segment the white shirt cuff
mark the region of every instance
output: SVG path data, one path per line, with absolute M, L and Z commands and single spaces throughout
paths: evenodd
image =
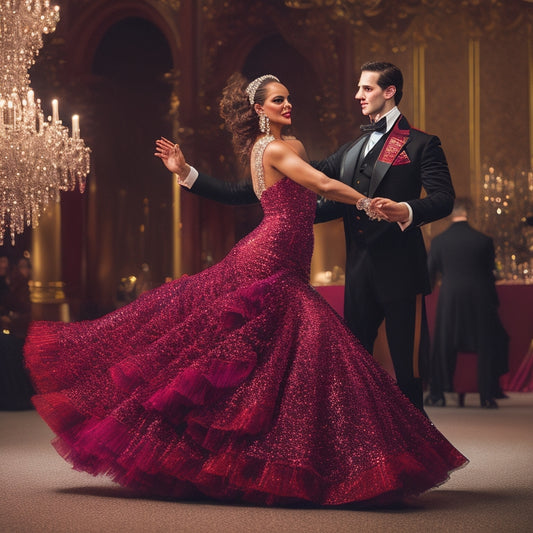
M 411 207 L 408 203 L 404 202 L 400 202 L 400 204 L 406 205 L 408 209 L 409 213 L 409 217 L 407 221 L 405 222 L 398 222 L 398 224 L 402 231 L 405 231 L 411 224 L 413 220 L 413 212 Z
M 178 184 L 187 188 L 190 189 L 194 184 L 199 175 L 197 170 L 194 167 L 190 166 L 190 170 L 187 176 L 183 179 L 176 175 Z

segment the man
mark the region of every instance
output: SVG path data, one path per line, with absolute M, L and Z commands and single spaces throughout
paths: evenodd
M 478 386 L 481 408 L 498 408 L 495 397 L 500 394 L 498 378 L 508 370 L 508 336 L 497 313 L 499 304 L 494 280 L 495 254 L 492 239 L 472 228 L 467 221 L 469 202 L 464 199 L 456 199 L 452 213 L 451 226 L 432 240 L 428 262 L 431 282 L 435 283 L 438 273 L 443 277 L 439 295 L 431 360 L 430 393 L 425 402 L 428 406 L 445 406 L 444 391 L 452 391 L 458 351 L 476 352 L 478 356 Z
M 438 138 L 412 128 L 397 108 L 402 96 L 403 78 L 400 68 L 388 63 L 367 63 L 362 66 L 358 90 L 355 97 L 361 104 L 362 113 L 370 118 L 372 126 L 384 126 L 384 130 L 366 132 L 354 142 L 346 144 L 328 158 L 312 164 L 330 177 L 352 185 L 355 189 L 372 198 L 380 198 L 378 207 L 387 220 L 373 220 L 353 206 L 318 199 L 316 222 L 322 222 L 342 217 L 344 221 L 347 251 L 344 317 L 348 325 L 371 354 L 379 327 L 385 318 L 388 342 L 398 385 L 415 406 L 423 411 L 423 395 L 419 364 L 420 341 L 429 340 L 423 304 L 423 295 L 429 292 L 426 252 L 420 226 L 448 215 L 453 207 L 454 192 L 446 160 Z M 181 183 L 202 196 L 232 204 L 256 202 L 251 183 L 241 184 L 225 183 L 192 170 Z M 420 199 L 422 186 L 428 195 Z

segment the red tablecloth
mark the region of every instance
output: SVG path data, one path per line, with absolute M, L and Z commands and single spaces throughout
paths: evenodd
M 511 391 L 520 391 L 533 390 L 533 354 L 528 353 L 533 337 L 533 285 L 519 284 L 498 284 L 497 289 L 500 302 L 500 316 L 503 324 L 510 337 L 509 356 L 509 372 L 502 378 L 501 383 L 504 390 Z M 342 317 L 343 312 L 344 294 L 344 286 L 320 286 L 315 288 Z M 436 306 L 438 299 L 438 288 L 432 293 L 426 297 L 426 304 L 430 333 L 433 332 L 435 318 Z

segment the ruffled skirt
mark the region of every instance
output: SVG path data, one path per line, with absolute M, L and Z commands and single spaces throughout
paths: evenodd
M 200 274 L 174 281 L 145 294 L 131 304 L 97 320 L 68 324 L 36 321 L 31 327 L 25 348 L 26 363 L 38 393 L 33 400 L 39 413 L 57 435 L 53 445 L 74 468 L 94 475 L 105 474 L 122 485 L 148 495 L 180 499 L 204 496 L 221 500 L 277 505 L 305 502 L 321 505 L 338 505 L 356 502 L 383 504 L 421 493 L 446 481 L 450 472 L 468 462 L 404 396 L 387 373 L 376 363 L 317 292 L 299 277 L 284 273 L 242 285 L 225 280 L 223 267 L 218 265 Z

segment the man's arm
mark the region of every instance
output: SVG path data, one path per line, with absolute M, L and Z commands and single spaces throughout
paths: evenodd
M 435 136 L 428 136 L 426 141 L 421 147 L 421 153 L 414 158 L 420 162 L 411 179 L 420 180 L 420 184 L 426 193 L 426 197 L 398 202 L 385 198 L 376 197 L 372 201 L 372 206 L 380 210 L 389 222 L 397 222 L 403 231 L 418 227 L 445 217 L 451 213 L 454 204 L 455 194 L 445 156 L 439 139 Z
M 455 193 L 445 155 L 438 137 L 432 136 L 426 144 L 422 152 L 421 169 L 421 180 L 422 186 L 426 192 L 426 197 L 406 202 L 411 206 L 413 213 L 413 218 L 412 227 L 420 226 L 448 216 L 452 211 L 455 197 Z
M 243 181 L 236 183 L 221 181 L 213 178 L 205 174 L 199 174 L 197 170 L 188 164 L 178 144 L 173 143 L 167 139 L 163 137 L 156 140 L 156 150 L 154 155 L 160 158 L 169 171 L 178 176 L 178 183 L 182 186 L 201 196 L 224 203 L 232 205 L 254 204 L 258 202 L 251 181 Z
M 203 173 L 199 173 L 194 167 L 187 165 L 179 147 L 166 139 L 156 140 L 157 150 L 155 155 L 161 158 L 169 170 L 182 175 L 177 178 L 179 184 L 197 195 L 230 205 L 244 205 L 258 203 L 251 181 L 244 180 L 236 183 L 220 180 Z M 317 196 L 317 216 L 314 222 L 323 222 L 342 217 L 342 206 L 333 201 Z M 310 163 L 315 167 L 334 179 L 338 179 L 338 172 L 336 168 L 340 167 L 340 159 L 347 144 L 326 160 Z
M 256 196 L 251 181 L 245 180 L 233 183 L 214 178 L 204 173 L 199 172 L 193 179 L 187 179 L 180 183 L 196 194 L 228 205 L 243 205 L 256 203 L 259 201 Z M 315 219 L 315 223 L 325 222 L 343 217 L 343 205 L 317 195 L 317 207 Z M 347 144 L 332 155 L 322 161 L 314 161 L 309 164 L 334 179 L 338 179 L 341 158 L 345 148 L 350 145 Z
M 317 203 L 315 215 L 314 223 L 321 223 L 326 222 L 337 219 L 342 217 L 344 213 L 343 204 L 330 200 L 320 196 L 317 196 Z
M 310 161 L 312 166 L 325 174 L 330 178 L 340 180 L 340 170 L 343 156 L 346 150 L 353 143 L 347 143 L 341 147 L 334 153 L 325 159 L 320 161 Z M 317 205 L 314 222 L 319 223 L 331 221 L 342 217 L 344 213 L 343 204 L 337 203 L 317 195 Z
M 440 262 L 439 254 L 437 249 L 438 247 L 435 238 L 431 244 L 430 249 L 428 253 L 428 270 L 432 291 L 435 287 L 439 276 L 439 274 L 442 270 L 442 266 Z
M 252 183 L 248 180 L 243 180 L 235 183 L 217 179 L 203 173 L 198 173 L 198 176 L 192 185 L 189 190 L 197 195 L 229 205 L 245 205 L 258 203 L 259 201 L 253 189 Z
M 228 182 L 217 179 L 203 173 L 199 173 L 196 177 L 188 183 L 180 181 L 180 184 L 187 188 L 192 192 L 201 196 L 207 198 L 229 205 L 244 205 L 256 203 L 259 201 L 256 196 L 252 184 L 248 181 L 242 181 L 235 183 Z M 343 216 L 342 204 L 327 199 L 317 195 L 317 207 L 315 219 L 315 223 L 325 222 L 339 218 Z
M 347 143 L 342 146 L 335 152 L 323 160 L 310 162 L 311 166 L 322 172 L 326 175 L 332 179 L 340 180 L 340 175 L 341 167 L 344 155 L 347 149 L 353 145 L 353 143 Z

